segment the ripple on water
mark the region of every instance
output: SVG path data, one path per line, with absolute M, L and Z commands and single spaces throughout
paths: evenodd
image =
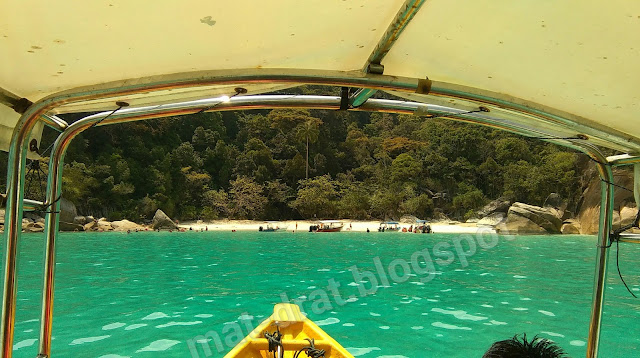
M 137 329 L 148 325 L 146 324 L 133 324 L 126 327 L 125 326 L 125 330 L 132 330 Z
M 465 311 L 461 310 L 447 310 L 439 308 L 432 308 L 431 312 L 436 312 L 444 314 L 451 315 L 458 319 L 463 320 L 478 321 L 485 320 L 488 318 L 483 316 L 478 316 L 469 314 Z
M 124 326 L 126 326 L 126 323 L 119 322 L 115 322 L 115 323 L 108 324 L 102 327 L 102 330 L 111 330 L 123 327 Z
M 517 279 L 523 279 L 527 278 L 527 276 L 517 275 L 512 276 Z
M 329 318 L 323 320 L 317 321 L 316 320 L 316 325 L 321 326 L 335 324 L 340 322 L 339 318 L 331 317 Z
M 472 330 L 472 329 L 468 327 L 464 327 L 448 324 L 442 322 L 436 321 L 438 322 L 433 322 L 431 325 L 435 327 L 451 330 Z
M 97 357 L 100 358 L 130 358 L 130 356 L 123 356 L 115 354 L 106 354 L 108 355 L 104 355 Z
M 577 346 L 580 347 L 585 346 L 586 342 L 585 342 L 581 340 L 571 340 L 569 344 L 573 346 Z
M 174 326 L 188 326 L 200 324 L 203 322 L 201 321 L 181 322 L 172 321 L 165 324 L 157 325 L 156 328 L 164 328 Z
M 489 324 L 494 325 L 506 325 L 509 323 L 495 320 L 491 320 L 490 322 L 489 320 Z
M 540 333 L 550 336 L 564 338 L 565 336 L 565 335 L 558 333 L 547 331 L 543 331 Z
M 538 310 L 538 312 L 548 316 L 553 316 L 551 317 L 555 316 L 555 314 L 551 312 L 543 310 Z
M 345 349 L 354 356 L 359 356 L 367 354 L 373 351 L 380 350 L 380 348 L 376 347 L 371 347 L 359 348 L 349 347 Z
M 162 340 L 158 340 L 151 343 L 147 346 L 140 349 L 135 352 L 137 353 L 144 352 L 148 352 L 148 351 L 152 352 L 163 351 L 167 350 L 173 346 L 180 343 L 180 341 L 165 339 L 160 339 Z
M 94 342 L 98 341 L 111 337 L 110 335 L 106 335 L 102 336 L 97 336 L 74 339 L 69 345 L 79 345 L 81 344 Z
M 379 326 L 380 329 L 387 330 L 391 328 L 388 326 Z
M 170 317 L 166 314 L 162 312 L 154 312 L 142 318 L 142 320 L 152 320 L 165 318 L 169 318 Z
M 197 318 L 210 318 L 214 316 L 211 314 L 198 314 L 194 316 Z
M 370 315 L 376 317 L 380 317 L 381 315 L 377 313 L 371 312 L 369 312 Z
M 31 346 L 38 340 L 36 339 L 25 339 L 27 340 L 20 341 L 14 344 L 13 346 L 13 350 L 17 350 L 22 348 Z

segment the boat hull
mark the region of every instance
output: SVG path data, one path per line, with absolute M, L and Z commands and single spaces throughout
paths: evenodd
M 269 343 L 264 333 L 272 334 L 278 330 L 282 336 L 283 358 L 291 358 L 300 350 L 310 346 L 310 342 L 306 339 L 313 339 L 315 348 L 325 350 L 324 358 L 352 358 L 354 357 L 329 335 L 314 323 L 303 315 L 297 305 L 281 303 L 274 306 L 274 314 L 264 321 L 228 353 L 223 357 L 228 358 L 272 358 L 274 355 L 268 351 Z M 307 357 L 303 352 L 299 357 Z
M 326 228 L 320 229 L 320 228 L 314 231 L 316 232 L 338 232 L 342 230 L 342 227 L 339 227 L 335 228 Z

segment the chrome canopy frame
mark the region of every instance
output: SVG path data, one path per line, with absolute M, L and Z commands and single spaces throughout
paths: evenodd
M 562 138 L 553 132 L 537 128 L 535 124 L 553 125 L 562 131 L 596 137 L 631 152 L 640 152 L 640 141 L 620 133 L 590 126 L 588 120 L 580 118 L 516 98 L 471 88 L 419 79 L 349 72 L 273 69 L 248 69 L 244 70 L 196 72 L 115 82 L 58 93 L 33 104 L 23 114 L 14 132 L 9 155 L 7 197 L 5 228 L 6 247 L 2 320 L 0 333 L 2 340 L 0 358 L 12 356 L 17 285 L 16 267 L 17 247 L 21 234 L 21 222 L 24 205 L 25 163 L 30 132 L 38 121 L 52 122 L 50 112 L 65 104 L 108 98 L 115 102 L 124 100 L 126 95 L 152 92 L 169 89 L 221 84 L 284 83 L 293 85 L 312 84 L 360 88 L 366 90 L 382 90 L 434 95 L 445 98 L 460 99 L 476 105 L 504 109 L 527 118 L 527 125 L 504 118 L 498 118 L 489 113 L 469 113 L 465 110 L 416 102 L 370 99 L 347 110 L 412 114 L 429 117 L 434 115 L 496 128 L 529 137 L 538 138 L 585 153 L 595 161 L 602 181 L 601 205 L 595 278 L 586 357 L 592 358 L 598 356 L 598 350 L 613 207 L 612 164 L 638 162 L 639 157 L 609 160 L 585 137 Z M 88 116 L 69 125 L 56 121 L 61 132 L 52 149 L 45 205 L 52 209 L 47 211 L 45 230 L 46 244 L 39 357 L 50 357 L 54 283 L 55 247 L 58 232 L 62 169 L 65 151 L 74 137 L 91 127 L 176 115 L 196 113 L 205 108 L 211 111 L 281 108 L 299 108 L 340 110 L 342 98 L 325 96 L 248 95 L 232 97 L 227 103 L 218 98 L 152 106 L 120 109 L 105 119 L 108 112 Z

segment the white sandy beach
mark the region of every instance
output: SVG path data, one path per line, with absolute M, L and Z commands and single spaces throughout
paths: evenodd
M 216 220 L 212 221 L 197 221 L 181 222 L 179 226 L 184 229 L 222 231 L 258 231 L 260 226 L 266 226 L 266 222 L 262 221 L 242 220 Z M 429 224 L 434 233 L 476 233 L 479 227 L 474 223 L 458 223 L 437 222 Z M 376 232 L 380 225 L 380 221 L 362 221 L 343 219 L 344 226 L 342 231 L 366 232 L 368 228 L 371 232 Z M 278 226 L 285 229 L 289 232 L 293 232 L 297 231 L 308 232 L 310 226 L 316 224 L 318 221 L 293 220 L 288 221 L 275 221 L 269 222 L 274 226 Z M 399 226 L 408 228 L 411 224 L 402 222 Z

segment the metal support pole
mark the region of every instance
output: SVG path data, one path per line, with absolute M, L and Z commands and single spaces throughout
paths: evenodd
M 385 69 L 381 66 L 381 62 L 398 38 L 402 32 L 413 18 L 425 1 L 426 0 L 406 0 L 402 6 L 370 55 L 363 69 L 363 72 L 381 74 Z M 378 91 L 376 89 L 360 89 L 350 97 L 350 104 L 354 107 L 358 107 L 364 103 Z M 372 70 L 373 67 L 376 71 Z
M 52 128 L 60 132 L 64 131 L 68 126 L 67 122 L 60 118 L 56 116 L 52 115 L 43 115 L 42 118 L 43 123 L 51 128 Z
M 45 235 L 46 239 L 45 248 L 45 257 L 44 278 L 42 294 L 42 299 L 41 326 L 39 340 L 39 357 L 50 357 L 53 316 L 54 291 L 55 247 L 59 226 L 59 219 L 61 190 L 64 155 L 70 140 L 64 131 L 55 142 L 50 158 L 49 170 L 48 177 L 46 203 L 51 203 L 45 217 Z
M 601 198 L 599 224 L 598 239 L 594 285 L 587 346 L 587 358 L 596 358 L 598 355 L 598 350 L 603 306 L 604 302 L 606 273 L 609 250 L 613 208 L 614 186 L 610 184 L 614 180 L 611 166 L 607 164 L 605 157 L 597 158 L 597 165 L 601 180 Z
M 370 55 L 364 67 L 363 71 L 367 71 L 368 64 L 380 64 L 382 60 L 387 54 L 402 32 L 413 18 L 425 1 L 426 0 L 406 0 L 398 12 L 380 40 Z
M 16 265 L 17 253 L 17 247 L 21 233 L 21 224 L 22 220 L 26 161 L 28 147 L 27 141 L 40 113 L 27 110 L 18 122 L 13 135 L 8 158 L 7 179 L 7 197 L 5 219 L 6 252 L 5 259 L 4 282 L 2 314 L 2 324 L 0 328 L 0 334 L 2 341 L 2 347 L 0 353 L 0 358 L 8 358 L 12 356 L 17 287 Z

